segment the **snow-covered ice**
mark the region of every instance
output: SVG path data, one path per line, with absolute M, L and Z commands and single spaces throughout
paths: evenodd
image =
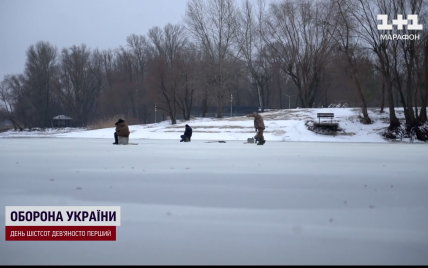
M 280 110 L 262 113 L 266 128 L 264 132 L 265 139 L 269 141 L 314 141 L 337 142 L 388 142 L 381 137 L 380 132 L 388 128 L 389 114 L 387 109 L 381 115 L 378 109 L 373 108 L 368 110 L 370 118 L 375 122 L 369 125 L 360 124 L 361 109 L 355 108 L 317 108 L 315 109 L 300 109 Z M 189 121 L 180 121 L 174 126 L 168 121 L 164 121 L 154 124 L 129 126 L 131 132 L 130 140 L 149 139 L 164 139 L 177 140 L 183 134 L 185 123 L 189 124 L 193 129 L 192 140 L 210 140 L 243 141 L 255 135 L 253 124 L 253 119 L 244 116 L 219 119 L 211 118 L 195 118 Z M 96 138 L 113 140 L 114 126 L 110 128 L 92 130 L 67 128 L 63 129 L 49 129 L 45 131 L 20 132 L 12 131 L 0 133 L 0 137 L 31 137 L 35 136 L 42 137 Z M 334 113 L 333 122 L 337 122 L 342 130 L 338 132 L 336 136 L 322 135 L 309 131 L 305 125 L 306 120 L 318 121 L 317 116 L 319 112 L 328 113 Z M 404 120 L 403 110 L 397 107 L 396 112 L 398 118 Z M 330 119 L 324 119 L 321 121 L 330 121 Z
M 104 242 L 28 241 L 0 241 L 0 265 L 30 264 L 49 265 L 83 264 L 202 265 L 294 265 L 428 265 L 428 187 L 426 159 L 428 148 L 426 143 L 354 142 L 287 142 L 268 140 L 265 145 L 243 144 L 250 133 L 241 133 L 242 140 L 229 140 L 225 143 L 208 142 L 199 137 L 197 131 L 191 143 L 180 143 L 177 138 L 184 128 L 180 128 L 167 139 L 162 139 L 162 133 L 154 133 L 158 139 L 149 139 L 147 132 L 139 139 L 131 136 L 131 141 L 138 142 L 136 146 L 112 146 L 112 129 L 103 131 L 111 135 L 105 138 L 90 134 L 97 131 L 83 131 L 76 133 L 54 134 L 57 138 L 11 138 L 9 133 L 0 138 L 0 206 L 121 206 L 121 226 L 117 228 L 117 241 Z M 0 213 L 0 221 L 5 221 L 4 208 Z M 5 237 L 5 229 L 0 227 L 0 236 Z
M 139 144 L 135 146 L 112 146 L 114 128 L 94 130 L 78 129 L 54 129 L 26 132 L 8 131 L 0 134 L 0 206 L 121 206 L 122 216 L 121 226 L 117 228 L 117 241 L 110 242 L 22 241 L 0 241 L 0 265 L 15 264 L 144 264 L 261 265 L 265 264 L 302 265 L 428 265 L 428 187 L 426 159 L 428 148 L 426 143 L 403 139 L 403 143 L 391 142 L 382 138 L 379 133 L 388 126 L 388 110 L 382 115 L 376 109 L 369 109 L 369 114 L 374 123 L 370 125 L 359 124 L 360 110 L 353 108 L 283 110 L 264 113 L 266 145 L 243 144 L 254 132 L 252 118 L 238 117 L 220 119 L 198 118 L 172 125 L 167 121 L 148 125 L 131 125 L 130 141 Z M 341 130 L 336 136 L 316 134 L 306 129 L 305 122 L 309 120 L 317 121 L 317 112 L 333 112 Z M 186 123 L 192 126 L 194 134 L 190 143 L 178 143 Z M 0 209 L 0 221 L 5 221 L 5 211 Z M 397 116 L 403 121 L 403 111 L 397 108 Z M 5 228 L 0 228 L 0 235 L 5 236 Z

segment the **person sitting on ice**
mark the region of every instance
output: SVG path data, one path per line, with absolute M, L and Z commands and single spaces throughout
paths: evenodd
M 184 135 L 181 135 L 181 139 L 180 142 L 190 142 L 192 134 L 192 129 L 187 123 L 185 126 L 185 130 Z
M 130 133 L 129 129 L 127 125 L 123 119 L 119 119 L 118 122 L 115 123 L 116 127 L 116 131 L 114 134 L 115 142 L 112 144 L 118 144 L 118 136 L 121 137 L 129 137 Z

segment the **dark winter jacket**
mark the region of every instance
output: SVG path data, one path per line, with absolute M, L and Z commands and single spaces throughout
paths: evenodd
M 256 129 L 260 128 L 265 129 L 265 127 L 263 119 L 259 113 L 255 112 L 252 114 L 247 115 L 247 117 L 254 117 L 254 128 Z
M 186 125 L 185 129 L 184 136 L 189 137 L 193 136 L 192 135 L 192 128 L 190 126 Z
M 115 123 L 116 127 L 116 130 L 117 136 L 124 137 L 129 137 L 130 133 L 129 129 L 127 125 L 124 120 L 120 119 Z

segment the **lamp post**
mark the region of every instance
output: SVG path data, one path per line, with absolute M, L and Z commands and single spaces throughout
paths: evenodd
M 232 117 L 232 106 L 233 96 L 231 92 L 231 96 L 230 94 L 231 98 L 230 97 L 231 106 L 231 112 L 230 116 Z
M 156 115 L 157 109 L 156 104 L 156 102 L 154 107 L 155 109 L 155 124 L 156 122 L 156 118 L 157 120 Z
M 290 108 L 290 100 L 292 96 L 296 96 L 294 95 L 284 95 L 287 96 L 289 99 L 289 110 Z

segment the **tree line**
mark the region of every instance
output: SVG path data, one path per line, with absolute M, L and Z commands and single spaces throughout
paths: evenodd
M 215 108 L 217 117 L 222 119 L 224 108 L 233 100 L 233 106 L 256 106 L 263 111 L 267 108 L 287 109 L 291 99 L 295 108 L 328 107 L 331 103 L 346 102 L 355 107 L 361 107 L 362 123 L 368 124 L 372 122 L 367 111 L 368 106 L 389 110 L 389 130 L 400 127 L 395 108 L 400 106 L 404 109 L 406 129 L 419 131 L 419 127 L 427 122 L 428 76 L 427 0 L 322 0 L 314 1 L 282 0 L 268 3 L 264 0 L 188 0 L 183 21 L 176 25 L 168 24 L 162 27 L 153 27 L 144 35 L 130 34 L 126 40 L 126 46 L 107 50 L 92 49 L 83 44 L 60 49 L 47 41 L 36 42 L 27 49 L 24 73 L 6 75 L 0 83 L 1 117 L 10 120 L 16 128 L 51 127 L 51 118 L 59 114 L 68 114 L 78 126 L 84 126 L 106 117 L 121 114 L 142 124 L 154 122 L 154 105 L 175 124 L 178 117 L 188 120 L 197 107 L 204 118 L 210 108 Z M 399 16 L 411 19 L 402 27 L 395 25 L 390 29 L 378 30 L 379 14 L 388 15 L 388 25 Z M 410 25 L 422 25 L 424 29 L 416 29 Z

